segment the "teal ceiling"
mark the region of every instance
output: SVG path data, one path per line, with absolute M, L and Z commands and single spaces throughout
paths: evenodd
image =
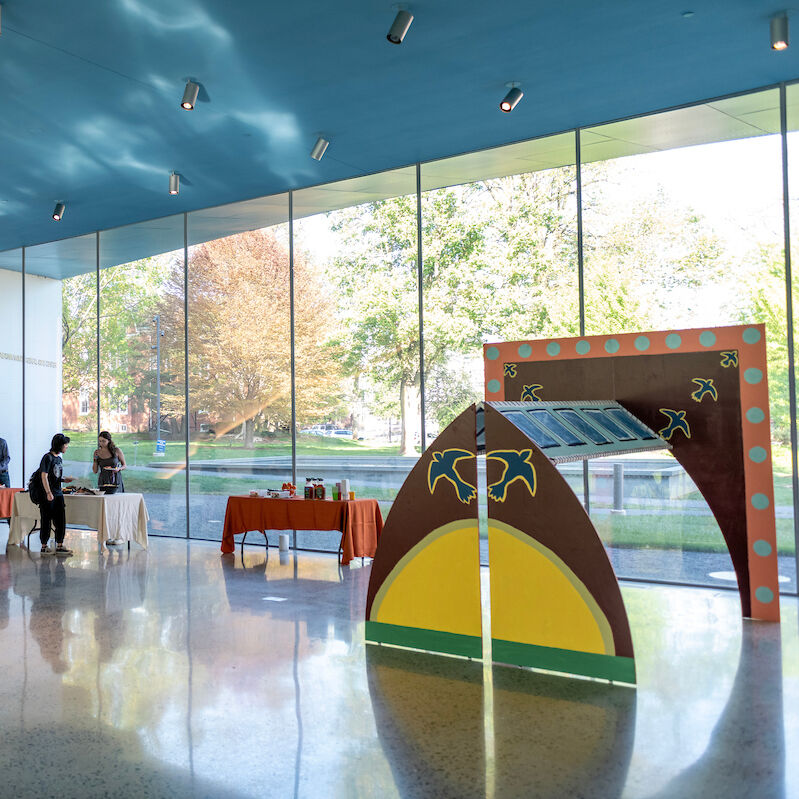
M 777 54 L 768 47 L 768 18 L 782 7 L 745 0 L 701 0 L 685 5 L 653 0 L 566 0 L 544 3 L 533 0 L 423 0 L 409 5 L 416 18 L 402 46 L 391 45 L 384 38 L 395 13 L 390 2 L 354 0 L 269 3 L 250 0 L 83 0 L 79 3 L 54 3 L 49 0 L 5 0 L 0 41 L 0 250 L 48 242 L 132 223 L 339 180 L 766 85 L 799 77 L 799 45 Z M 512 114 L 502 114 L 497 106 L 510 80 L 520 81 L 526 96 Z M 196 110 L 187 113 L 178 106 L 188 78 L 203 86 Z M 319 132 L 332 142 L 321 163 L 308 156 Z M 184 176 L 179 197 L 167 195 L 168 174 L 173 170 Z M 57 200 L 67 203 L 65 219 L 56 224 L 50 215 Z M 74 246 L 92 256 L 91 241 Z

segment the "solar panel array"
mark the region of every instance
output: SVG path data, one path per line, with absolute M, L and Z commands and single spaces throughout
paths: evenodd
M 486 402 L 517 427 L 541 449 L 551 461 L 557 463 L 645 451 L 672 449 L 669 444 L 617 402 L 599 401 Z M 478 409 L 478 447 L 484 449 L 482 409 Z

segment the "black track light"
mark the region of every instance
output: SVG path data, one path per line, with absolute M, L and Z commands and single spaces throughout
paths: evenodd
M 394 6 L 399 9 L 392 25 L 387 35 L 387 40 L 391 43 L 399 45 L 401 44 L 414 18 L 410 12 L 402 6 Z
M 523 97 L 523 93 L 518 83 L 509 83 L 505 85 L 510 88 L 500 104 L 500 109 L 504 112 L 508 113 L 512 111 Z
M 199 90 L 199 85 L 189 80 L 186 85 L 181 103 L 181 107 L 186 110 L 193 110 L 197 101 Z
M 62 219 L 65 212 L 65 204 L 62 202 L 60 202 L 55 205 L 52 215 L 53 220 L 58 221 Z
M 787 49 L 789 45 L 789 26 L 787 13 L 784 12 L 771 18 L 770 23 L 770 28 L 771 48 L 778 51 Z

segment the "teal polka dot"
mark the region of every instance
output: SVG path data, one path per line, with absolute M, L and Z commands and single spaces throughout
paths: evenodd
M 757 493 L 752 496 L 751 501 L 752 506 L 756 509 L 761 510 L 768 508 L 769 504 L 769 497 L 761 493 Z
M 606 351 L 611 354 L 618 352 L 620 347 L 619 342 L 615 339 L 610 339 L 605 342 L 604 347 Z
M 485 355 L 488 360 L 496 360 L 499 356 L 499 348 L 491 346 L 487 349 Z
M 530 344 L 525 343 L 519 346 L 517 351 L 519 356 L 522 358 L 529 358 L 532 354 L 532 348 Z
M 762 557 L 766 557 L 771 554 L 772 550 L 770 543 L 762 539 L 758 539 L 753 545 L 753 549 L 756 554 Z
M 762 603 L 768 603 L 772 602 L 774 598 L 774 594 L 770 588 L 763 586 L 761 586 L 756 589 L 755 594 L 757 600 Z
M 765 418 L 765 413 L 761 408 L 757 407 L 752 407 L 747 410 L 745 415 L 747 420 L 753 424 L 757 424 L 763 422 Z
M 700 334 L 699 340 L 702 346 L 709 347 L 713 346 L 716 343 L 717 339 L 716 335 L 711 331 L 705 331 Z
M 590 350 L 590 342 L 583 340 L 576 343 L 575 349 L 578 354 L 583 355 L 587 354 Z
M 551 342 L 547 345 L 546 350 L 547 354 L 553 357 L 559 354 L 561 349 L 560 344 L 556 342 Z
M 763 378 L 762 370 L 752 367 L 745 370 L 744 375 L 744 380 L 750 384 L 755 385 L 761 382 Z
M 649 349 L 650 345 L 650 341 L 648 337 L 644 336 L 640 336 L 636 338 L 634 345 L 637 350 L 642 351 Z
M 752 461 L 756 463 L 761 463 L 765 461 L 767 457 L 767 452 L 763 447 L 757 446 L 750 449 L 749 456 Z
M 501 385 L 499 380 L 493 379 L 489 381 L 488 380 L 487 389 L 489 393 L 496 393 L 500 391 Z
M 676 349 L 680 347 L 682 342 L 681 338 L 677 333 L 672 333 L 667 335 L 665 341 L 666 346 L 670 349 Z
M 743 331 L 742 337 L 744 342 L 748 344 L 752 344 L 756 343 L 760 340 L 761 336 L 760 331 L 755 328 L 748 328 Z

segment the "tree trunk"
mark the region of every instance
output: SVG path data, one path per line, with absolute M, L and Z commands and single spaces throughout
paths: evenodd
M 254 446 L 254 419 L 248 419 L 243 423 L 244 443 L 244 449 L 252 449 Z
M 401 433 L 400 444 L 400 455 L 407 456 L 415 455 L 414 436 L 419 426 L 418 395 L 418 390 L 415 383 L 402 379 L 400 383 Z

